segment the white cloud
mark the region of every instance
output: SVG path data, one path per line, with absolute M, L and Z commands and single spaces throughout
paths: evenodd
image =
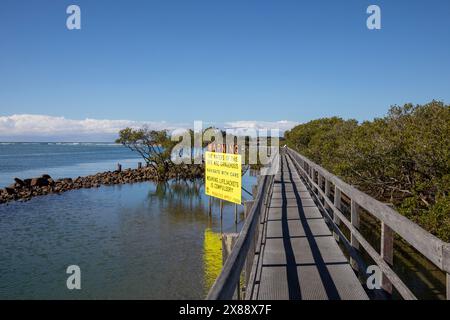
M 103 120 L 93 119 L 75 120 L 45 115 L 18 114 L 20 115 L 0 116 L 0 140 L 5 141 L 33 141 L 37 140 L 48 141 L 52 141 L 56 140 L 63 141 L 112 141 L 116 138 L 118 131 L 126 127 L 138 128 L 145 125 L 152 129 L 158 130 L 167 129 L 169 130 L 181 127 L 184 125 L 170 124 L 164 121 L 159 122 L 120 120 Z
M 19 114 L 8 116 L 0 116 L 0 141 L 77 141 L 113 141 L 117 136 L 118 131 L 126 127 L 138 128 L 144 126 L 157 130 L 167 129 L 172 130 L 192 127 L 194 123 L 171 123 L 164 121 L 142 121 L 120 120 L 104 120 L 92 119 L 76 120 L 59 117 L 44 115 Z M 216 124 L 216 126 L 224 128 L 238 128 L 268 129 L 277 128 L 282 132 L 291 128 L 298 123 L 290 121 L 263 122 L 257 121 L 234 121 L 221 124 Z

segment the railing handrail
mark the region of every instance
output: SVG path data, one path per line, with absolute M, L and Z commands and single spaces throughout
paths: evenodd
M 322 178 L 326 181 L 331 182 L 339 191 L 343 193 L 359 206 L 378 219 L 401 237 L 408 243 L 440 269 L 448 274 L 450 271 L 450 244 L 445 242 L 428 232 L 418 225 L 385 204 L 356 189 L 328 171 L 292 149 L 288 148 L 288 152 L 297 163 L 299 159 L 308 165 L 308 169 L 318 173 L 318 179 Z M 389 266 L 369 243 L 364 238 L 352 224 L 334 204 L 328 197 L 315 180 L 315 173 L 308 173 L 305 168 L 301 168 L 304 172 L 309 183 L 314 186 L 323 198 L 326 204 L 349 229 L 351 233 L 366 250 L 380 267 L 396 288 L 401 290 L 402 297 L 414 297 Z
M 296 154 L 311 167 L 336 186 L 345 194 L 368 212 L 386 224 L 412 246 L 442 270 L 450 272 L 450 265 L 444 260 L 445 254 L 444 252 L 449 244 L 441 240 L 390 207 L 346 183 L 339 178 L 297 152 L 289 148 L 289 151 Z
M 208 300 L 217 300 L 232 299 L 237 285 L 240 280 L 240 276 L 254 235 L 256 228 L 256 224 L 259 223 L 259 215 L 269 186 L 272 180 L 273 176 L 265 175 L 259 185 L 257 195 L 254 201 L 255 201 L 244 224 L 237 240 L 230 254 L 226 260 L 221 272 L 211 288 L 206 298 Z

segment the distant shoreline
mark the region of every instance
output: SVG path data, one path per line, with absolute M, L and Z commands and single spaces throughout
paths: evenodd
M 57 144 L 66 145 L 103 145 L 101 144 L 110 145 L 116 145 L 120 146 L 121 144 L 113 142 L 106 142 L 98 141 L 94 142 L 86 141 L 0 141 L 0 145 L 11 144 L 54 144 L 59 145 Z

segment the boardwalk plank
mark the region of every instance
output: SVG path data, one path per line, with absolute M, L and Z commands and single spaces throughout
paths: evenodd
M 276 177 L 265 226 L 267 231 L 263 240 L 261 263 L 258 267 L 259 280 L 254 289 L 253 299 L 310 299 L 314 300 L 333 299 L 368 299 L 367 295 L 352 269 L 349 263 L 333 237 L 310 193 L 301 180 L 290 161 L 283 157 L 282 171 Z

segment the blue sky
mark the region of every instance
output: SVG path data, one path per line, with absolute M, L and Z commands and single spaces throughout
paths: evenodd
M 294 123 L 332 115 L 363 120 L 384 115 L 391 104 L 422 103 L 435 99 L 450 102 L 450 0 L 409 1 L 349 0 L 318 1 L 210 0 L 84 1 L 80 0 L 36 1 L 1 0 L 0 8 L 0 139 L 2 126 L 18 126 L 10 115 L 46 115 L 50 122 L 53 116 L 74 120 L 97 119 L 185 123 L 200 120 L 216 123 L 233 123 L 244 120 L 272 122 L 282 120 Z M 380 5 L 382 14 L 382 30 L 371 31 L 366 28 L 366 8 L 371 4 Z M 82 29 L 69 31 L 66 27 L 66 7 L 71 4 L 80 5 Z M 29 121 L 42 121 L 41 117 Z

